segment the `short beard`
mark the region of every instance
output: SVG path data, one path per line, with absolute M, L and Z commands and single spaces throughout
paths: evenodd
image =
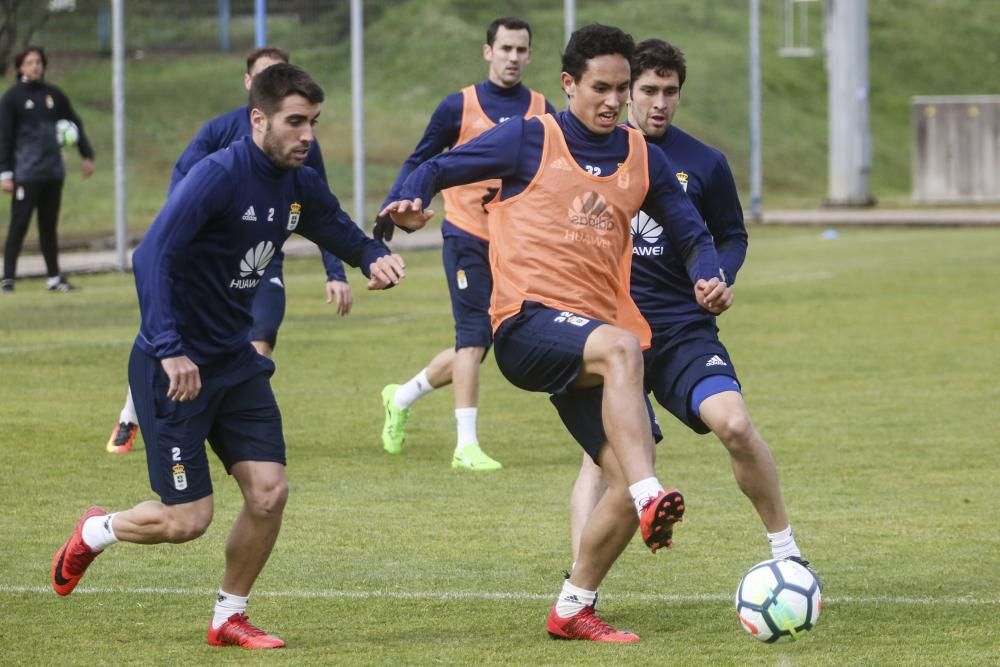
M 300 167 L 303 163 L 293 160 L 281 152 L 282 148 L 271 134 L 272 123 L 268 121 L 264 134 L 262 142 L 263 151 L 272 162 L 276 166 L 281 169 L 294 169 Z

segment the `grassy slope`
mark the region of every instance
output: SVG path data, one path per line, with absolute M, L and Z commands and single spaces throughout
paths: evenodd
M 477 56 L 483 27 L 498 12 L 518 12 L 531 20 L 535 29 L 535 58 L 526 80 L 560 105 L 558 45 L 562 44 L 562 3 L 415 0 L 390 8 L 369 27 L 366 38 L 366 106 L 369 209 L 380 200 L 441 97 L 484 75 L 485 65 Z M 870 3 L 871 118 L 874 144 L 873 194 L 888 205 L 907 204 L 909 199 L 909 98 L 917 94 L 1000 94 L 1000 82 L 987 74 L 998 66 L 993 27 L 1000 23 L 1000 4 L 967 0 L 882 0 Z M 677 124 L 723 149 L 729 157 L 742 192 L 747 192 L 748 169 L 746 44 L 747 16 L 745 2 L 651 3 L 644 0 L 621 0 L 614 2 L 579 2 L 578 23 L 597 21 L 619 24 L 638 38 L 661 35 L 684 47 L 691 65 Z M 241 55 L 150 55 L 128 63 L 129 226 L 142 231 L 160 206 L 172 162 L 203 120 L 240 103 L 244 97 L 240 82 Z M 762 3 L 765 206 L 817 206 L 826 195 L 826 80 L 822 59 L 782 59 L 776 53 L 782 40 L 780 3 Z M 68 179 L 63 230 L 68 234 L 111 230 L 113 218 L 113 185 L 108 61 L 92 60 L 85 63 L 61 63 L 52 77 L 69 92 L 85 121 L 99 153 L 99 170 L 91 182 Z M 315 74 L 330 95 L 319 129 L 334 190 L 347 202 L 352 201 L 349 43 L 321 46 L 322 25 L 303 27 L 286 18 L 276 18 L 270 26 L 272 41 L 291 47 L 296 60 Z M 130 41 L 142 45 L 143 23 L 137 19 Z M 247 33 L 246 21 L 235 21 L 234 34 Z

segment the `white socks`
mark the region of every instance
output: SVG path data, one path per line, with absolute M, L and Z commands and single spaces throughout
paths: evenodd
M 125 405 L 120 413 L 119 423 L 125 423 L 138 424 L 138 420 L 130 388 L 127 393 Z
M 457 440 L 456 453 L 466 445 L 478 442 L 477 433 L 477 414 L 478 410 L 475 406 L 470 408 L 460 408 L 455 410 L 455 416 L 457 424 Z
M 770 544 L 773 558 L 778 559 L 788 558 L 792 556 L 801 557 L 801 553 L 795 541 L 790 525 L 783 530 L 776 533 L 767 533 L 767 537 Z
M 575 586 L 566 580 L 561 591 L 556 603 L 556 614 L 562 618 L 568 618 L 575 615 L 581 611 L 586 607 L 594 604 L 597 596 L 597 591 L 589 591 Z
M 407 409 L 420 398 L 435 389 L 431 385 L 427 377 L 425 368 L 405 384 L 399 385 L 393 398 L 397 408 L 402 409 Z
M 91 517 L 85 521 L 82 530 L 82 537 L 85 544 L 92 550 L 96 552 L 101 551 L 112 544 L 119 541 L 112 527 L 112 521 L 115 514 L 110 514 Z
M 658 496 L 665 489 L 655 476 L 644 479 L 629 486 L 629 490 L 635 504 L 636 510 L 640 517 L 644 506 L 652 499 Z
M 248 597 L 241 597 L 230 594 L 220 589 L 218 593 L 212 623 L 212 627 L 217 629 L 224 623 L 234 614 L 241 613 L 245 613 L 248 601 Z

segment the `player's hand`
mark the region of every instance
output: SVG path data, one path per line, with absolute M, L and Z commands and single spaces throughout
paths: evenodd
M 3 179 L 0 183 L 0 188 L 4 193 L 9 193 L 13 192 L 14 188 L 14 183 L 13 179 Z
M 336 303 L 336 311 L 338 315 L 343 316 L 348 315 L 351 310 L 353 302 L 353 298 L 350 286 L 346 281 L 336 280 L 331 280 L 326 283 L 327 304 Z
M 717 278 L 713 278 L 707 281 L 703 279 L 696 281 L 694 289 L 696 300 L 702 308 L 714 314 L 720 314 L 729 308 L 733 301 L 733 294 L 731 288 L 724 282 Z
M 194 400 L 198 395 L 202 387 L 199 369 L 186 355 L 161 359 L 161 365 L 170 380 L 167 392 L 167 397 L 175 402 Z
M 86 179 L 92 175 L 94 171 L 95 167 L 93 159 L 86 158 L 81 161 L 81 171 L 82 177 Z
M 390 203 L 380 211 L 379 216 L 389 216 L 396 225 L 412 230 L 422 229 L 428 220 L 433 217 L 434 211 L 430 209 L 423 209 L 423 201 L 419 198 L 412 200 L 399 200 Z
M 377 215 L 374 221 L 372 229 L 372 235 L 375 240 L 385 243 L 392 240 L 395 226 L 390 216 Z
M 368 284 L 368 290 L 378 290 L 393 286 L 399 283 L 405 275 L 405 263 L 402 257 L 396 254 L 392 254 L 387 256 L 383 256 L 371 264 L 369 268 L 371 277 Z
M 494 199 L 499 191 L 499 187 L 488 187 L 484 195 L 481 200 L 481 205 L 484 211 L 486 210 L 486 206 Z

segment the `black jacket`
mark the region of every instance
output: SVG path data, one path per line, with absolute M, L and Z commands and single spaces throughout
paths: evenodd
M 83 125 L 66 96 L 60 89 L 41 80 L 16 82 L 0 99 L 0 178 L 9 177 L 12 172 L 15 182 L 22 183 L 64 179 L 65 173 L 61 152 L 56 137 L 56 122 L 61 119 L 71 120 L 79 127 L 78 151 L 83 158 L 93 159 L 94 152 L 83 130 Z

